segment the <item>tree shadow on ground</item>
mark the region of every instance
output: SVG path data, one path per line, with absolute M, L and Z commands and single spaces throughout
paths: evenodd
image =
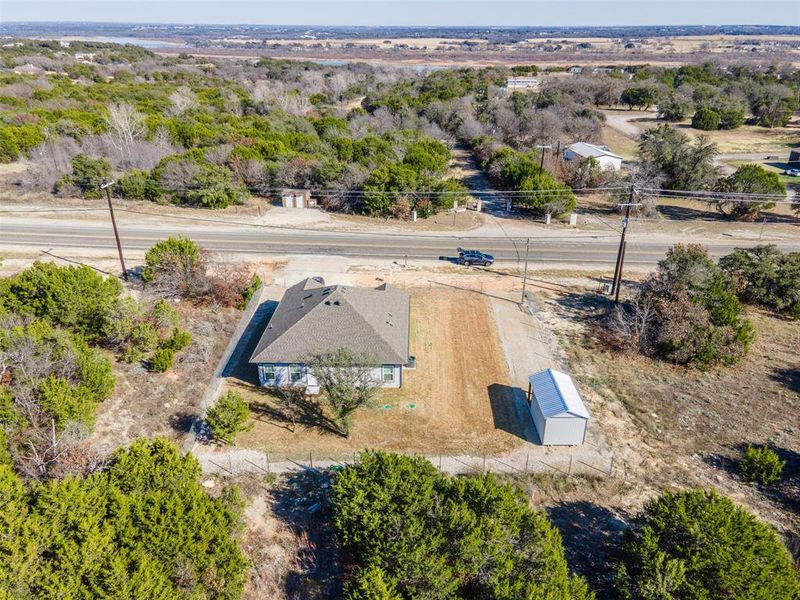
M 571 321 L 584 323 L 588 320 L 598 320 L 608 313 L 614 306 L 613 299 L 596 292 L 570 292 L 561 294 L 556 297 L 555 302 L 561 307 L 565 309 L 565 317 Z
M 785 368 L 777 369 L 771 376 L 772 379 L 783 385 L 793 392 L 800 394 L 800 367 L 799 365 L 796 369 Z
M 268 300 L 259 305 L 246 327 L 228 361 L 223 370 L 222 376 L 236 378 L 248 383 L 258 385 L 258 378 L 256 366 L 248 362 L 279 302 L 272 300 Z
M 284 478 L 272 493 L 272 512 L 294 532 L 299 544 L 296 559 L 296 566 L 287 576 L 285 585 L 286 599 L 332 599 L 341 597 L 341 579 L 342 569 L 333 532 L 331 528 L 331 477 L 329 472 L 312 469 L 307 469 Z
M 326 415 L 324 406 L 318 396 L 310 396 L 290 390 L 274 389 L 263 389 L 264 400 L 260 402 L 250 402 L 250 408 L 255 420 L 272 423 L 291 431 L 302 428 L 314 428 L 326 433 L 342 436 L 336 423 Z
M 182 434 L 187 434 L 189 433 L 194 422 L 198 418 L 197 414 L 187 411 L 181 411 L 170 416 L 169 421 L 170 427 L 176 432 Z
M 612 600 L 618 597 L 613 588 L 613 577 L 618 559 L 624 531 L 633 516 L 625 512 L 616 513 L 588 501 L 575 501 L 560 504 L 546 509 L 548 517 L 561 533 L 564 543 L 568 563 L 572 571 L 584 577 L 589 584 L 590 588 L 596 591 L 598 599 Z
M 538 436 L 525 398 L 526 394 L 522 389 L 500 384 L 490 384 L 487 389 L 491 407 L 494 427 L 511 434 L 523 440 L 534 443 L 539 444 L 540 440 Z

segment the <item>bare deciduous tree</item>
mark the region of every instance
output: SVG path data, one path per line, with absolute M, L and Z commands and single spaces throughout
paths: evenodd
M 169 98 L 171 103 L 172 103 L 171 114 L 178 116 L 198 105 L 198 100 L 196 94 L 189 88 L 183 85 L 172 93 Z
M 130 161 L 133 154 L 136 141 L 143 138 L 146 130 L 143 116 L 135 110 L 132 105 L 126 103 L 110 104 L 107 124 L 110 141 L 118 151 L 122 161 Z

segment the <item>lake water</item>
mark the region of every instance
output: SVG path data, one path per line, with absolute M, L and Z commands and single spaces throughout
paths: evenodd
M 129 44 L 151 49 L 156 48 L 189 48 L 186 44 L 178 42 L 172 42 L 163 40 L 129 37 L 93 36 L 71 36 L 62 38 L 61 41 L 86 41 L 106 43 Z

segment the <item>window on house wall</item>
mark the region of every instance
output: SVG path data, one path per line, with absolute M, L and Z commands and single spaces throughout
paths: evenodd
M 262 368 L 262 373 L 265 383 L 275 383 L 276 377 L 276 370 L 274 365 L 263 365 Z
M 300 365 L 289 365 L 289 375 L 290 383 L 295 383 L 299 382 L 303 379 L 304 375 L 304 368 Z
M 383 365 L 382 370 L 383 378 L 383 382 L 388 383 L 394 382 L 395 378 L 394 367 L 393 365 Z

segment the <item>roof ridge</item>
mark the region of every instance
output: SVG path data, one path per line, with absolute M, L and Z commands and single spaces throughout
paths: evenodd
M 280 334 L 268 345 L 271 346 L 278 342 L 281 339 L 299 323 L 302 321 L 302 318 L 295 320 Z M 309 280 L 313 279 L 313 277 L 307 277 L 307 278 L 297 283 L 294 287 L 302 284 L 302 291 L 307 292 L 326 287 L 337 287 L 335 286 L 329 286 L 323 285 L 307 290 L 305 287 L 305 283 Z M 305 314 L 304 316 L 306 316 L 315 310 L 322 302 L 322 297 L 320 297 L 320 301 L 315 306 L 310 308 Z M 272 318 L 270 316 L 270 320 L 267 324 L 265 331 L 269 329 Z M 306 299 L 302 298 L 303 305 Z M 283 302 L 282 298 L 281 302 Z
M 367 326 L 389 349 L 392 353 L 396 353 L 394 349 L 386 339 L 360 311 L 349 301 L 346 301 L 348 305 L 359 317 Z M 370 288 L 374 290 L 377 290 L 377 288 Z M 402 360 L 403 358 L 402 356 L 398 357 Z

